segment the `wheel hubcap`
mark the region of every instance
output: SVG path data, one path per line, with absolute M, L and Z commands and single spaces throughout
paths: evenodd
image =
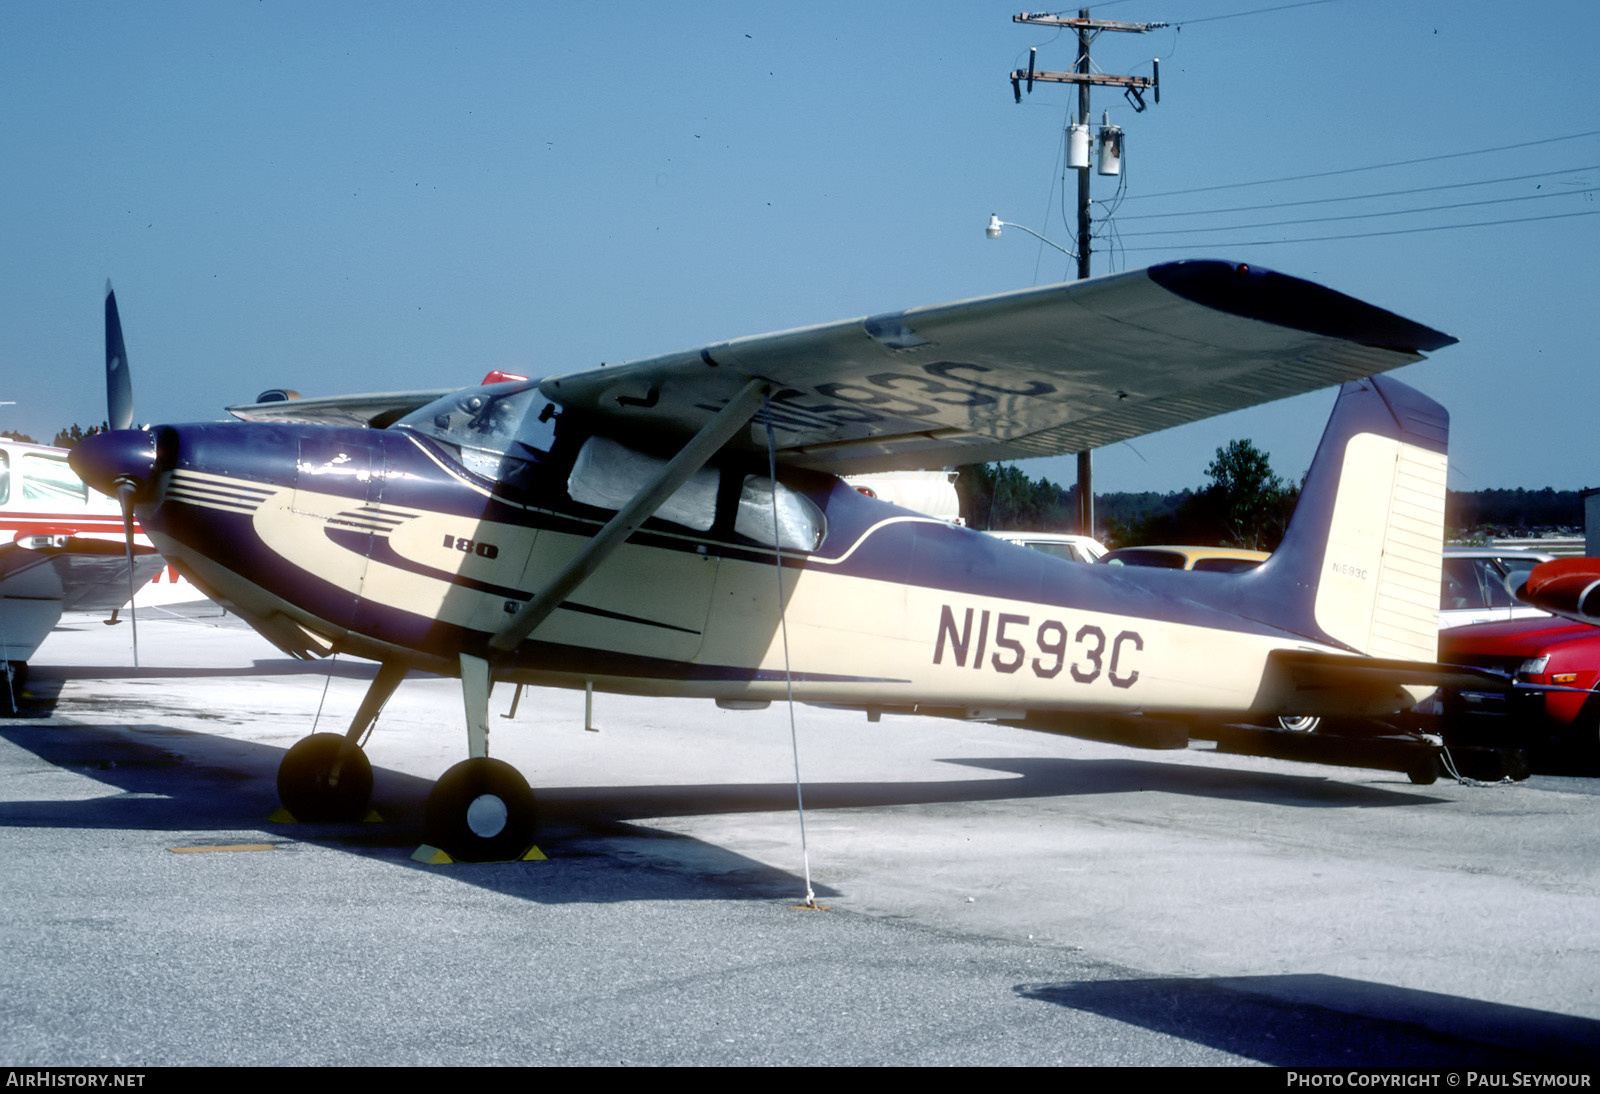
M 466 817 L 468 827 L 477 837 L 486 839 L 496 837 L 505 829 L 508 818 L 508 810 L 506 804 L 499 796 L 491 794 L 483 794 L 473 800 L 468 806 Z

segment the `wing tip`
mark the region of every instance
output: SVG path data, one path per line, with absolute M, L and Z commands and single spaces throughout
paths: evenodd
M 1180 260 L 1150 267 L 1147 275 L 1163 288 L 1201 305 L 1232 314 L 1386 350 L 1416 354 L 1434 351 L 1456 343 L 1457 338 L 1321 285 L 1255 265 L 1214 259 Z

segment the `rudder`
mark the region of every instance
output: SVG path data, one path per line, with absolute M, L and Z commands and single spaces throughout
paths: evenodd
M 1259 569 L 1258 606 L 1264 620 L 1321 642 L 1376 657 L 1412 661 L 1433 661 L 1436 657 L 1447 463 L 1448 414 L 1436 401 L 1386 376 L 1344 384 L 1316 454 L 1284 540 L 1270 561 Z

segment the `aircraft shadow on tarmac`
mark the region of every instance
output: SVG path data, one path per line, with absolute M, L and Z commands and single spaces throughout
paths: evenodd
M 266 821 L 277 808 L 276 771 L 284 751 L 276 746 L 151 724 L 62 724 L 31 719 L 0 724 L 0 737 L 57 768 L 76 771 L 121 792 L 79 800 L 0 801 L 0 828 L 47 827 L 181 832 L 192 843 L 196 832 L 272 831 L 287 844 L 308 842 L 424 869 L 408 857 L 424 840 L 424 805 L 432 783 L 424 778 L 375 766 L 373 804 L 382 824 L 280 825 Z M 541 811 L 540 847 L 552 858 L 547 863 L 452 867 L 460 881 L 542 902 L 675 898 L 689 899 L 766 898 L 805 891 L 798 875 L 679 833 L 665 832 L 641 823 L 651 818 L 793 811 L 795 787 L 782 783 L 537 788 Z M 1014 778 L 807 783 L 803 791 L 808 810 L 939 805 L 1140 791 L 1246 800 L 1297 808 L 1369 808 L 1441 801 L 1412 791 L 1353 785 L 1317 776 L 1199 768 L 1153 761 L 1018 757 L 948 762 L 1013 774 Z M 632 864 L 600 886 L 592 873 L 620 860 Z M 670 854 L 650 855 L 651 841 L 674 840 Z
M 239 666 L 209 668 L 162 666 L 106 666 L 72 667 L 50 666 L 35 673 L 30 680 L 29 695 L 23 710 L 17 717 L 46 718 L 53 716 L 63 683 L 72 680 L 140 680 L 294 676 L 334 677 L 370 681 L 374 675 L 376 666 L 371 663 L 345 660 L 311 662 L 287 658 L 255 659 L 249 667 Z M 413 671 L 416 678 L 432 676 L 420 671 Z
M 1600 1021 L 1335 976 L 1307 974 L 1246 977 L 1131 979 L 1017 985 L 1017 995 L 1111 1018 L 1275 1066 L 1316 1067 L 1382 1066 L 1415 1068 L 1475 1065 L 1491 1068 L 1549 1070 L 1562 1065 L 1591 1069 L 1600 1059 Z

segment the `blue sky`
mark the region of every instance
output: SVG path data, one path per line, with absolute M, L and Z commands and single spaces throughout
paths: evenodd
M 0 199 L 0 401 L 0 427 L 38 433 L 102 419 L 100 292 L 112 277 L 123 309 L 140 421 L 204 419 L 276 385 L 312 394 L 468 385 L 490 368 L 551 374 L 767 331 L 1018 288 L 1068 277 L 1068 260 L 1017 232 L 984 239 L 991 212 L 1069 243 L 1056 156 L 1073 90 L 1046 85 L 1015 106 L 1006 76 L 1036 44 L 1045 69 L 1073 64 L 1070 36 L 1010 21 L 1018 5 L 991 3 L 784 4 L 33 3 L 0 4 Z M 1280 8 L 1275 0 L 1127 0 L 1091 7 L 1096 16 L 1177 24 L 1145 35 L 1102 34 L 1093 53 L 1104 72 L 1143 74 L 1161 57 L 1162 103 L 1139 115 L 1110 90 L 1093 101 L 1127 131 L 1126 188 L 1095 258 L 1095 273 L 1186 257 L 1235 258 L 1312 279 L 1457 335 L 1462 343 L 1398 374 L 1452 410 L 1452 488 L 1600 485 L 1594 440 L 1600 134 L 1591 52 L 1600 35 L 1600 4 L 1333 1 Z M 1303 474 L 1332 399 L 1323 392 L 1116 446 L 1096 457 L 1099 491 L 1197 486 L 1215 447 L 1250 436 L 1289 477 Z M 1264 222 L 1396 211 L 1382 218 L 1254 227 Z M 1067 459 L 1024 464 L 1028 473 L 1072 480 Z M 1515 220 L 1496 226 L 1420 231 L 1438 225 Z

